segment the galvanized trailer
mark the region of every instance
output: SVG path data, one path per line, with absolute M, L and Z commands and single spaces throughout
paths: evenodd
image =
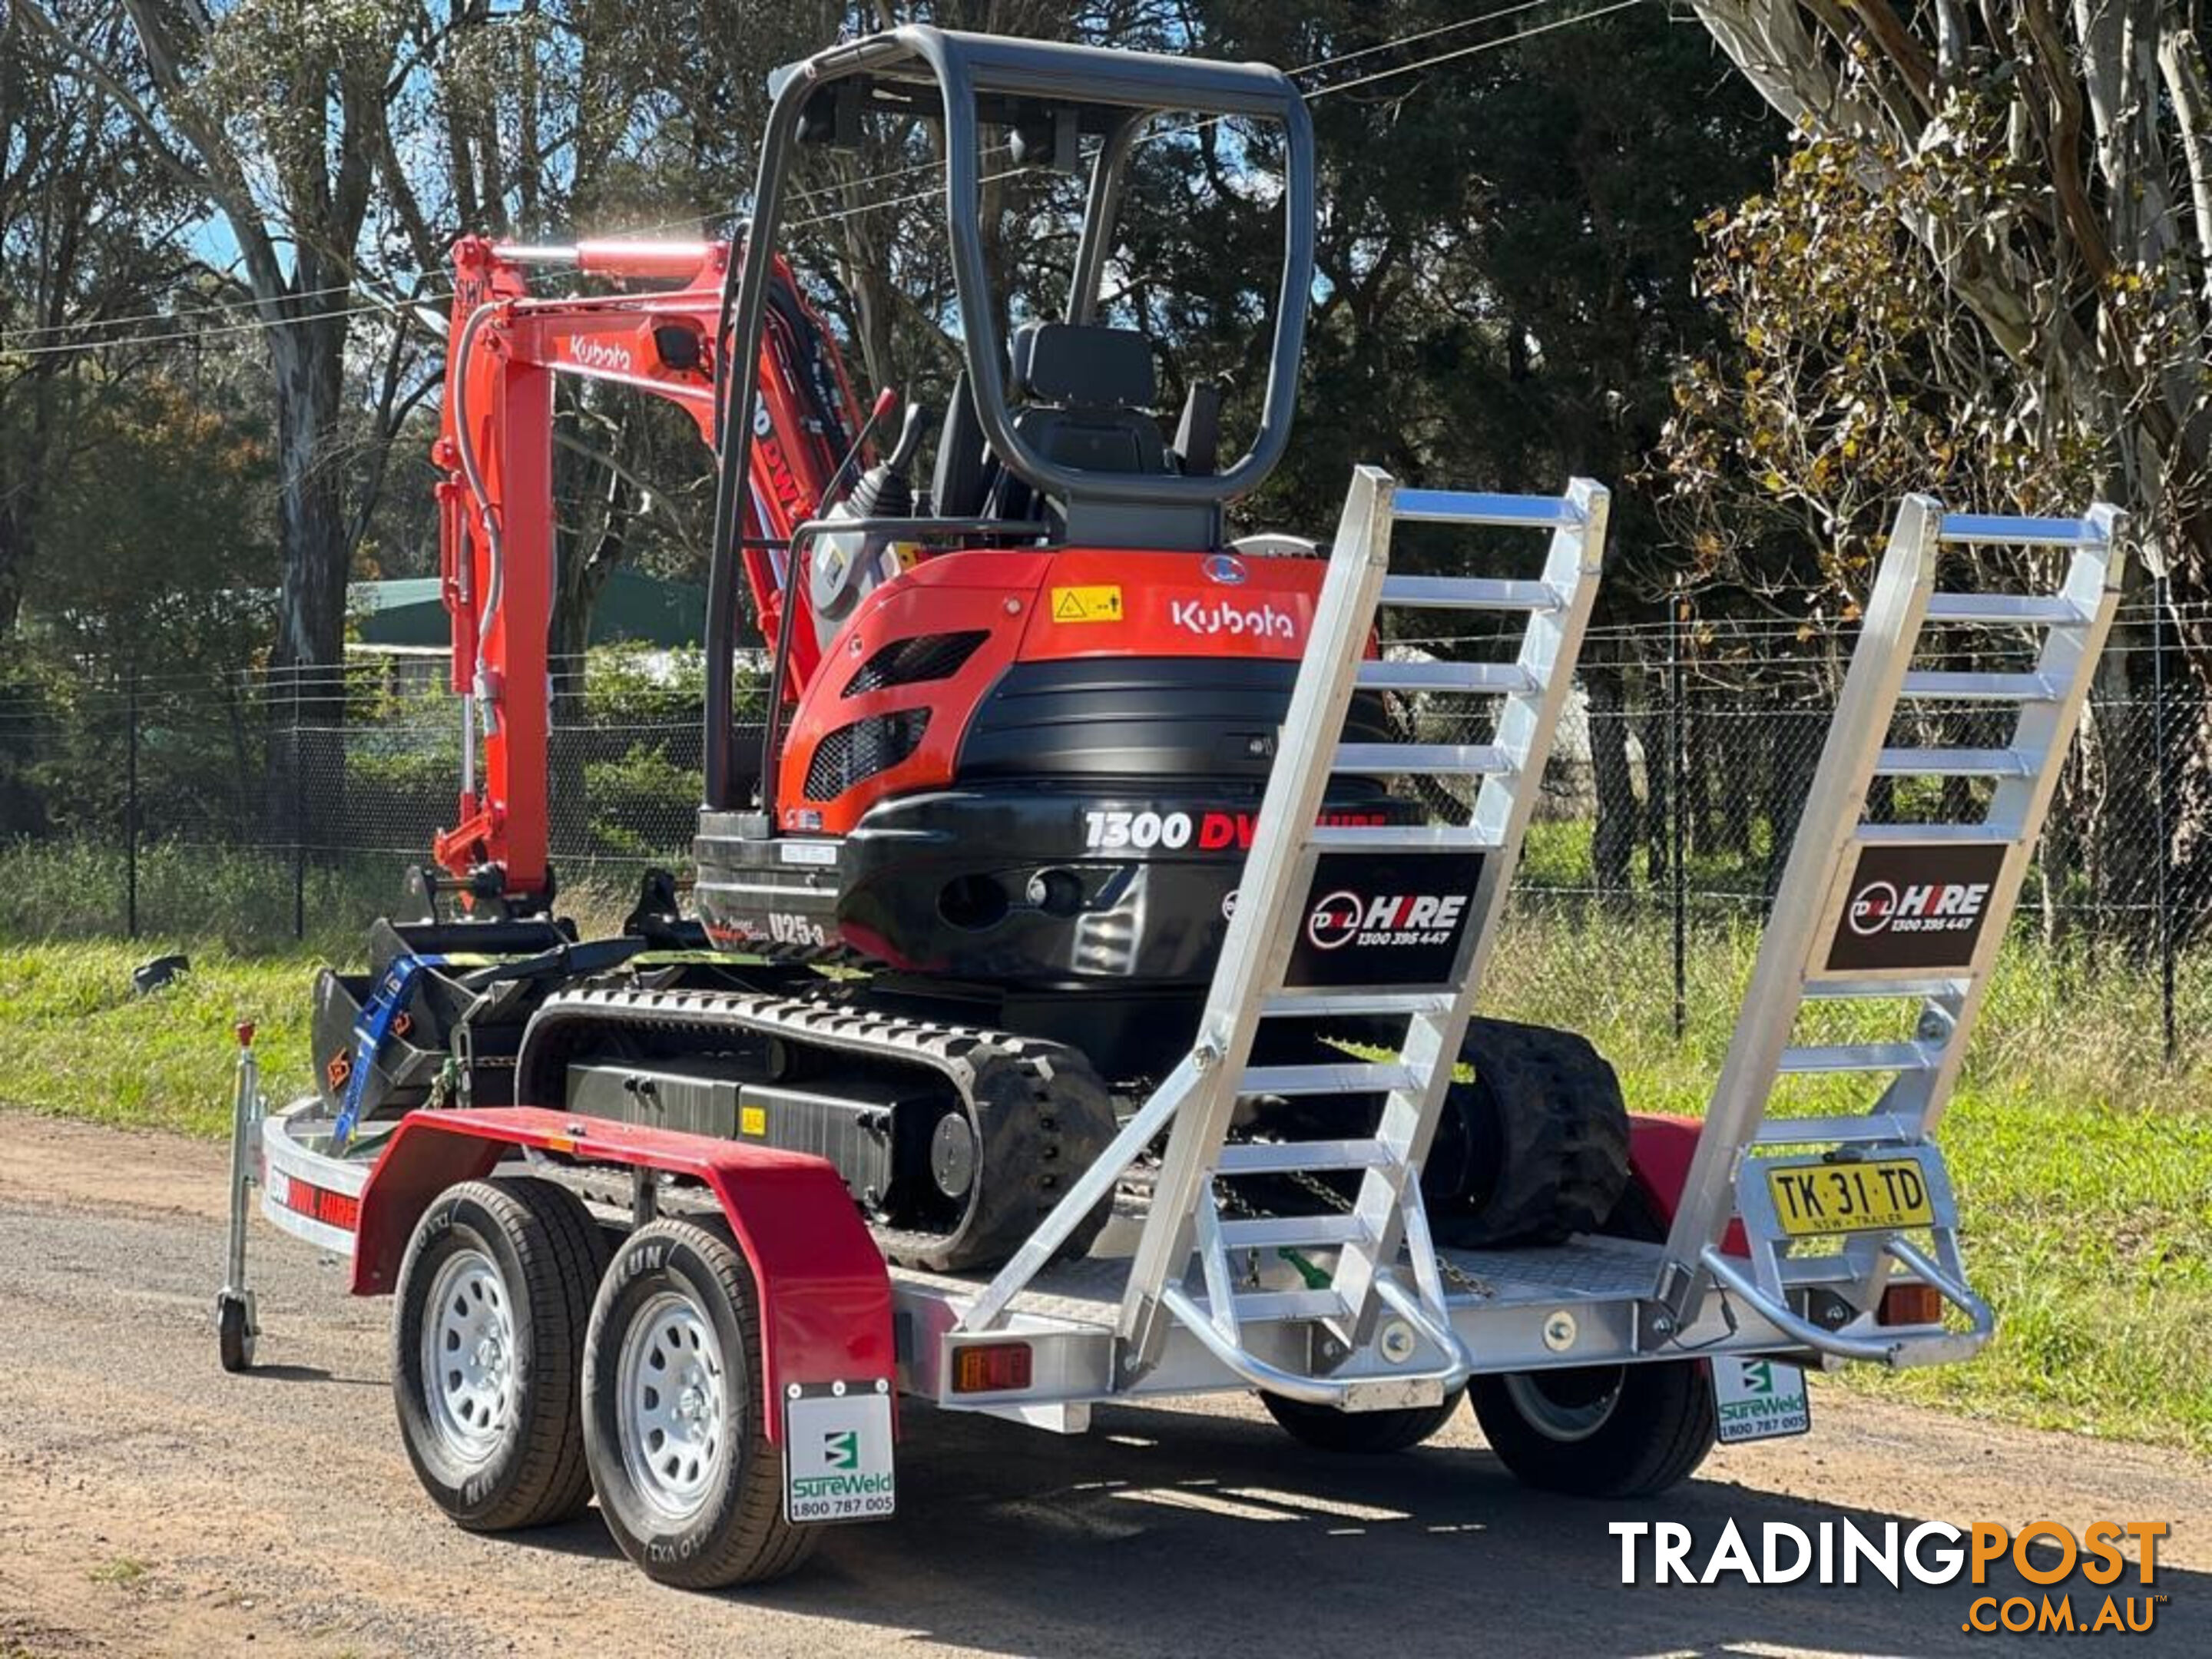
M 894 1395 L 1076 1432 L 1098 1401 L 1255 1391 L 1300 1439 L 1377 1450 L 1418 1443 L 1470 1393 L 1493 1447 L 1532 1484 L 1583 1492 L 1653 1491 L 1686 1476 L 1714 1440 L 1802 1429 L 1802 1364 L 1954 1363 L 1983 1346 L 1994 1316 L 1968 1283 L 1938 1127 L 2106 633 L 2120 585 L 2118 514 L 2103 505 L 2069 520 L 1949 515 L 1923 496 L 1901 505 L 1706 1117 L 1634 1121 L 1634 1224 L 1547 1246 L 1456 1251 L 1435 1244 L 1419 1182 L 1562 712 L 1602 562 L 1607 493 L 1583 481 L 1556 499 L 1410 490 L 1363 468 L 1353 482 L 1197 1042 L 1003 1267 L 943 1275 L 887 1267 L 830 1166 L 792 1152 L 526 1106 L 412 1112 L 374 1147 L 341 1151 L 315 1102 L 264 1116 L 242 1032 L 228 1274 L 217 1309 L 226 1366 L 250 1365 L 258 1321 L 245 1267 L 249 1187 L 279 1230 L 351 1260 L 356 1293 L 401 1292 L 395 1384 L 424 1485 L 465 1526 L 524 1525 L 618 1487 L 629 1512 L 676 1516 L 661 1534 L 617 1531 L 646 1571 L 678 1584 L 759 1580 L 795 1565 L 818 1523 L 888 1514 L 895 1505 Z M 1489 695 L 1497 724 L 1486 743 L 1344 744 L 1338 735 L 1354 692 L 1381 688 Z M 1413 521 L 1547 532 L 1540 568 L 1516 580 L 1391 574 L 1392 527 Z M 1466 823 L 1316 826 L 1331 771 L 1480 779 Z M 1495 663 L 1402 662 L 1371 653 L 1380 614 L 1403 606 L 1519 617 L 1519 649 Z M 1262 1024 L 1384 1013 L 1406 1019 L 1398 1051 L 1286 1066 L 1249 1062 Z M 1964 544 L 2051 550 L 2068 561 L 2054 592 L 2010 595 L 1938 592 L 1943 550 Z M 1972 822 L 1870 822 L 1872 780 L 1953 776 L 1994 781 Z M 1929 701 L 2011 710 L 2009 741 L 1990 748 L 1903 747 L 1890 739 L 1900 703 Z M 1255 1139 L 1240 1127 L 1238 1103 L 1253 1096 L 1382 1102 L 1324 1138 Z M 2033 640 L 2024 672 L 1912 667 L 1929 625 Z M 533 1297 L 647 1298 L 617 1364 Z M 1802 1035 L 1806 1007 L 1842 1001 L 1890 1010 L 1908 1036 L 1867 1042 Z M 1777 1115 L 1783 1079 L 1863 1078 L 1863 1110 Z M 497 1456 L 520 1425 L 557 1448 L 519 1487 L 468 1474 L 471 1449 Z M 744 1518 L 687 1551 L 684 1504 L 726 1493 Z M 531 1230 L 565 1243 L 560 1271 L 514 1256 Z M 1066 1260 L 1064 1243 L 1104 1204 L 1115 1218 L 1086 1254 Z M 1425 978 L 1382 977 L 1374 960 L 1422 963 Z M 434 1284 L 411 1267 L 443 1251 Z

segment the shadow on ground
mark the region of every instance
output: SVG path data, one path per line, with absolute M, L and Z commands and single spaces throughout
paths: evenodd
M 1885 1522 L 1972 1520 L 1824 1504 L 1715 1482 L 1693 1482 L 1654 1504 L 1632 1504 L 1563 1499 L 1526 1492 L 1486 1450 L 1439 1448 L 1379 1460 L 1334 1456 L 1298 1448 L 1269 1425 L 1188 1413 L 1102 1409 L 1089 1437 L 1061 1438 L 994 1421 L 912 1411 L 902 1454 L 902 1513 L 895 1522 L 836 1530 L 800 1577 L 702 1602 L 702 1638 L 737 1633 L 748 1605 L 882 1626 L 1005 1654 L 1504 1654 L 1535 1659 L 1621 1659 L 1655 1655 L 1990 1655 L 2046 1646 L 2051 1638 L 1962 1631 L 1976 1595 L 2052 1595 L 2006 1571 L 1984 1589 L 1868 1580 L 1856 1586 L 1651 1585 L 1623 1585 L 1613 1519 L 1679 1520 L 1692 1528 L 1698 1567 L 1730 1518 L 1757 1550 L 1761 1523 L 1850 1520 L 1877 1539 Z M 2152 1590 L 2137 1584 L 2132 1565 L 2112 1593 L 2162 1596 L 2151 1634 L 2124 1637 L 2126 1652 L 2212 1652 L 2212 1576 L 2162 1569 Z M 526 1540 L 581 1556 L 611 1554 L 608 1534 L 592 1516 Z M 2076 1576 L 2069 1584 L 2077 1620 L 2093 1620 L 2108 1592 Z

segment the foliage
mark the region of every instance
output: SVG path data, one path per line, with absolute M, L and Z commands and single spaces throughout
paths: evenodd
M 2040 388 L 1986 338 L 1947 295 L 1941 270 L 1898 218 L 1899 193 L 1926 207 L 1975 191 L 2012 187 L 2002 148 L 1948 149 L 1898 161 L 1886 191 L 1871 188 L 1852 147 L 1830 139 L 1804 143 L 1777 170 L 1772 188 L 1705 221 L 1700 285 L 1728 325 L 1729 344 L 1689 361 L 1679 374 L 1662 452 L 1671 516 L 1705 580 L 1727 579 L 1807 619 L 1853 616 L 1899 498 L 1915 490 L 1936 495 L 1955 509 L 2071 514 L 2088 495 L 2103 434 L 2070 410 L 2040 408 Z
M 632 744 L 618 758 L 585 765 L 586 793 L 591 805 L 590 835 L 596 851 L 611 858 L 667 861 L 688 837 L 691 811 L 702 792 L 699 768 L 678 763 L 662 749 L 648 743 Z

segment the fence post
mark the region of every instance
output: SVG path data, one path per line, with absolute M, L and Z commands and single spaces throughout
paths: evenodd
M 1687 769 L 1684 662 L 1686 631 L 1686 600 L 1680 576 L 1675 578 L 1668 623 L 1669 754 L 1670 878 L 1673 936 L 1673 1030 L 1677 1042 L 1685 1037 L 1686 1027 L 1686 878 Z
M 304 940 L 306 854 L 305 841 L 305 818 L 307 788 L 302 769 L 301 664 L 291 665 L 293 676 L 290 744 L 294 900 L 294 933 L 295 940 Z
M 140 822 L 139 761 L 140 678 L 135 659 L 129 671 L 126 705 L 125 807 L 126 902 L 126 937 L 136 940 L 138 935 L 138 848 Z
M 2154 577 L 2153 598 L 2153 737 L 2157 851 L 2154 868 L 2156 929 L 2160 971 L 2163 1063 L 2171 1069 L 2177 1058 L 2175 930 L 2172 911 L 2172 835 L 2166 670 L 2168 579 L 2162 571 Z

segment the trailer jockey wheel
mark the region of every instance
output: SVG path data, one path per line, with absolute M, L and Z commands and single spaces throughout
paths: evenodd
M 1704 1360 L 1675 1360 L 1475 1376 L 1468 1386 L 1476 1417 L 1491 1449 L 1517 1478 L 1532 1487 L 1585 1497 L 1622 1498 L 1656 1496 L 1690 1476 L 1711 1450 L 1717 1435 L 1716 1401 L 1710 1364 Z M 1638 1187 L 1631 1183 L 1604 1230 L 1610 1236 L 1658 1243 L 1667 1231 Z
M 252 1305 L 243 1294 L 226 1292 L 217 1298 L 217 1326 L 220 1364 L 224 1371 L 235 1374 L 250 1370 L 253 1363 L 256 1334 Z
M 584 1329 L 607 1247 L 580 1200 L 566 1189 L 537 1179 L 501 1179 L 456 1185 L 432 1203 L 415 1229 L 401 1269 L 394 1320 L 392 1382 L 403 1441 L 421 1484 L 447 1515 L 470 1530 L 501 1531 L 562 1521 L 583 1510 L 592 1496 L 580 1424 L 579 1372 Z
M 783 1513 L 783 1466 L 780 1449 L 768 1439 L 757 1297 L 749 1265 L 720 1228 L 664 1218 L 638 1230 L 617 1249 L 593 1307 L 585 1346 L 585 1443 L 603 1517 L 623 1553 L 653 1580 L 684 1589 L 702 1589 L 773 1579 L 793 1570 L 809 1555 L 820 1528 L 789 1523 Z

